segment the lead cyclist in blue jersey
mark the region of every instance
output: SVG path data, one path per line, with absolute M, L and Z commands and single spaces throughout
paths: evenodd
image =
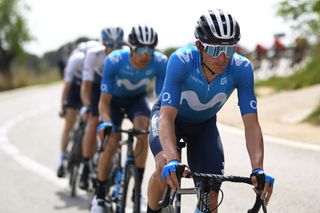
M 236 45 L 240 39 L 240 28 L 234 17 L 229 13 L 219 10 L 210 10 L 199 18 L 195 30 L 196 41 L 195 46 L 191 45 L 177 50 L 170 56 L 167 67 L 165 81 L 162 92 L 152 110 L 151 115 L 151 125 L 149 135 L 150 147 L 156 162 L 156 169 L 150 179 L 148 189 L 148 213 L 161 212 L 158 205 L 167 182 L 174 192 L 179 186 L 175 171 L 176 165 L 181 162 L 176 145 L 181 138 L 186 138 L 187 144 L 187 157 L 190 170 L 196 172 L 223 174 L 224 170 L 224 154 L 222 144 L 216 124 L 216 115 L 235 88 L 238 94 L 238 101 L 245 129 L 246 144 L 252 167 L 252 179 L 257 187 L 257 175 L 263 175 L 263 162 L 264 150 L 262 132 L 257 117 L 257 105 L 254 90 L 253 68 L 251 62 L 246 58 L 236 53 Z M 265 174 L 266 182 L 261 196 L 267 203 L 272 193 L 274 179 L 270 176 Z M 220 185 L 216 184 L 211 190 L 210 196 L 212 209 L 216 207 Z
M 115 129 L 120 128 L 123 119 L 125 115 L 131 120 L 135 129 L 148 130 L 149 124 L 150 109 L 146 101 L 147 85 L 155 78 L 155 90 L 158 95 L 161 91 L 165 75 L 167 61 L 167 57 L 163 54 L 154 50 L 158 42 L 158 36 L 152 27 L 139 25 L 132 28 L 128 41 L 131 49 L 116 50 L 106 57 L 104 65 L 103 78 L 101 85 L 101 94 L 99 104 L 99 113 L 103 122 L 102 125 L 112 122 Z M 99 160 L 98 167 L 98 181 L 96 193 L 96 197 L 92 203 L 91 212 L 103 212 L 106 205 L 105 200 L 105 186 L 107 182 L 107 172 L 113 157 L 119 146 L 120 133 L 112 133 Z M 140 182 L 142 181 L 148 149 L 147 135 L 141 135 L 137 137 L 139 141 L 136 145 L 134 150 L 135 164 L 137 168 Z

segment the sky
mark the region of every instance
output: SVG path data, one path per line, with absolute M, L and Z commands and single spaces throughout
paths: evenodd
M 159 41 L 157 48 L 161 50 L 170 47 L 180 47 L 195 41 L 194 34 L 194 27 L 199 17 L 208 10 L 218 8 L 230 12 L 236 19 L 240 25 L 241 33 L 241 39 L 239 44 L 250 50 L 254 48 L 258 42 L 269 48 L 272 44 L 274 33 L 286 33 L 284 40 L 285 44 L 293 41 L 293 36 L 287 22 L 286 24 L 281 17 L 277 17 L 275 13 L 276 9 L 275 5 L 280 0 L 266 0 L 262 1 L 256 0 L 222 0 L 218 1 L 214 0 L 161 0 L 157 1 L 151 0 L 42 0 L 23 0 L 31 7 L 30 11 L 26 12 L 26 16 L 29 28 L 36 40 L 30 43 L 25 46 L 28 51 L 35 54 L 40 55 L 47 51 L 56 50 L 62 45 L 70 41 L 73 41 L 82 36 L 93 38 L 100 38 L 100 32 L 102 28 L 107 27 L 121 26 L 124 29 L 126 38 L 132 27 L 136 25 L 141 24 L 152 26 L 158 33 Z

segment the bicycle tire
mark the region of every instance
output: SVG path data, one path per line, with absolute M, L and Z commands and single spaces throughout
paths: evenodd
M 139 179 L 137 168 L 132 164 L 127 166 L 125 173 L 125 181 L 123 186 L 122 203 L 121 203 L 123 207 L 121 212 L 119 213 L 125 213 L 126 209 L 130 209 L 131 207 L 133 213 L 140 213 L 140 199 L 141 195 Z M 134 193 L 133 197 L 131 192 L 132 192 Z
M 71 197 L 75 197 L 76 195 L 76 188 L 78 180 L 79 170 L 79 165 L 74 164 L 74 165 L 71 166 L 70 171 L 69 183 L 71 190 L 71 194 L 70 192 Z

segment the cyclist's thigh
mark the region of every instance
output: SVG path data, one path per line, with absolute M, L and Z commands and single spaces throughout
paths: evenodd
M 68 96 L 67 103 L 66 107 L 68 108 L 75 109 L 75 110 L 80 108 L 81 106 L 80 89 L 81 82 L 78 80 L 73 80 L 72 84 L 71 82 L 71 87 Z
M 222 145 L 219 133 L 216 124 L 216 117 L 211 119 L 193 128 L 201 129 L 196 133 L 198 134 L 191 136 L 193 137 L 188 138 L 187 151 L 188 163 L 191 171 L 205 173 L 223 174 L 224 166 L 224 154 Z
M 162 151 L 162 148 L 159 139 L 158 129 L 159 127 L 159 120 L 160 106 L 157 104 L 155 104 L 152 109 L 150 116 L 151 122 L 149 129 L 149 134 L 148 139 L 150 148 L 154 156 L 155 156 Z
M 116 129 L 120 128 L 124 117 L 124 113 L 122 109 L 123 109 L 119 103 L 121 103 L 121 99 L 120 101 L 119 98 L 115 96 L 113 96 L 111 100 L 110 106 L 111 110 L 111 118 L 115 128 Z
M 143 119 L 147 119 L 145 117 L 149 117 L 150 115 L 150 109 L 147 102 L 146 103 L 145 95 L 143 94 L 133 98 L 133 99 L 129 105 L 126 112 L 130 120 L 132 120 L 138 116 L 144 117 Z

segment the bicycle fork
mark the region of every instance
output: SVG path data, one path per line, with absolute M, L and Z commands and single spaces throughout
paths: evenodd
M 127 172 L 126 172 L 129 165 L 134 164 L 134 158 L 130 156 L 128 156 L 126 162 L 126 164 L 122 171 L 121 177 L 120 186 L 118 197 L 119 198 L 117 202 L 116 211 L 116 213 L 120 213 L 124 212 L 125 205 L 122 205 L 125 203 L 124 198 L 124 184 L 126 180 L 127 177 L 126 176 Z

